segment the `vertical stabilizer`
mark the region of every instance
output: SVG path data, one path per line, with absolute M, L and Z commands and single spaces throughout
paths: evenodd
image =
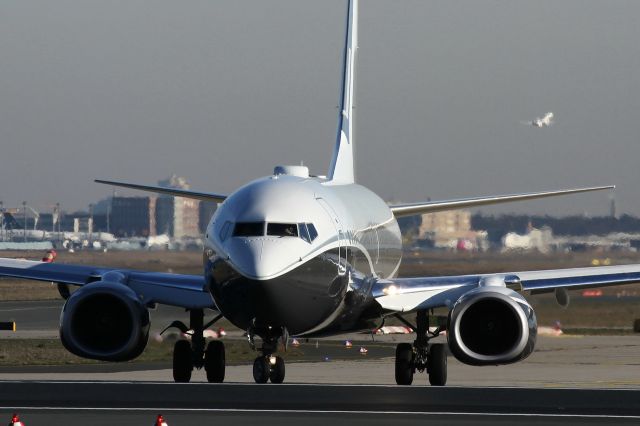
M 340 101 L 339 107 L 337 133 L 336 142 L 331 163 L 328 174 L 328 178 L 335 183 L 353 183 L 355 179 L 354 172 L 354 111 L 355 78 L 356 68 L 356 55 L 358 43 L 358 0 L 348 0 L 347 24 L 343 60 L 343 70 Z

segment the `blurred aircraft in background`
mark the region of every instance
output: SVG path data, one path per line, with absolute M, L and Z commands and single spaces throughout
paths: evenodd
M 539 128 L 548 127 L 554 124 L 554 114 L 553 112 L 549 112 L 544 115 L 545 116 L 535 118 L 534 120 L 528 121 L 522 121 L 522 123 L 531 126 Z

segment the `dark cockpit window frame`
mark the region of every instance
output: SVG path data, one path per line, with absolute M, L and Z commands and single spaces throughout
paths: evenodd
M 301 223 L 299 224 L 298 225 L 300 238 L 309 243 L 311 242 L 311 240 L 308 232 L 307 227 L 305 223 Z
M 318 233 L 313 223 L 306 223 L 306 228 L 307 228 L 310 239 L 311 242 L 315 240 L 318 236 Z
M 229 231 L 231 227 L 232 223 L 230 221 L 226 221 L 223 225 L 220 231 L 219 236 L 221 241 L 225 241 L 228 235 L 229 235 Z
M 269 222 L 267 225 L 267 236 L 286 237 L 299 237 L 298 226 L 296 223 L 286 223 Z
M 309 243 L 313 242 L 318 235 L 315 226 L 311 223 L 301 223 L 297 226 L 299 226 L 299 233 L 301 238 L 305 241 Z
M 260 237 L 264 236 L 265 232 L 265 222 L 236 222 L 234 227 L 233 234 L 234 237 Z

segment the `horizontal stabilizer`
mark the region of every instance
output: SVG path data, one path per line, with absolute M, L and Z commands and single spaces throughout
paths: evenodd
M 203 201 L 219 202 L 223 202 L 227 196 L 218 194 L 208 193 L 172 188 L 151 186 L 120 182 L 101 180 L 94 180 L 98 183 L 134 189 L 144 191 L 170 195 L 180 197 L 195 199 Z
M 405 216 L 465 208 L 477 207 L 487 205 L 529 200 L 578 193 L 596 191 L 610 189 L 615 189 L 615 186 L 600 186 L 598 187 L 592 187 L 540 192 L 493 196 L 460 199 L 406 204 L 391 205 L 390 208 L 396 218 Z

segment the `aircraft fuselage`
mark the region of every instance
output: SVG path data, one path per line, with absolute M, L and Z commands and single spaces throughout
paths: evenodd
M 375 326 L 379 320 L 381 311 L 370 295 L 371 277 L 391 278 L 396 274 L 401 260 L 401 235 L 396 219 L 383 200 L 365 187 L 355 184 L 339 185 L 320 178 L 285 175 L 274 175 L 251 182 L 229 196 L 212 217 L 205 236 L 204 265 L 206 281 L 215 302 L 222 314 L 236 326 L 245 330 L 252 328 L 286 327 L 289 333 L 296 335 L 323 334 Z

